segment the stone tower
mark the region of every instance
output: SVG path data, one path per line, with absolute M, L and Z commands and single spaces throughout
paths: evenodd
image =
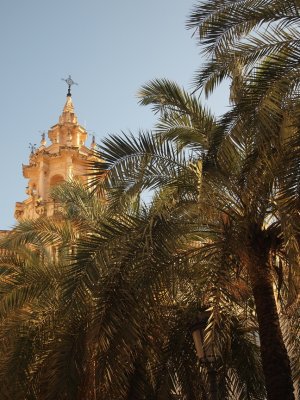
M 47 146 L 45 134 L 42 135 L 42 139 L 39 147 L 32 146 L 28 165 L 23 165 L 23 176 L 29 181 L 26 190 L 27 197 L 24 201 L 16 203 L 14 216 L 17 220 L 30 219 L 35 219 L 42 215 L 51 216 L 55 214 L 59 209 L 59 205 L 54 203 L 50 196 L 50 192 L 52 187 L 64 181 L 75 179 L 86 181 L 87 165 L 87 161 L 92 159 L 92 149 L 87 148 L 85 144 L 87 137 L 87 133 L 85 129 L 78 124 L 73 104 L 69 85 L 67 99 L 58 123 L 50 128 L 48 132 L 48 137 L 51 143 Z M 93 138 L 91 147 L 95 148 L 95 142 Z

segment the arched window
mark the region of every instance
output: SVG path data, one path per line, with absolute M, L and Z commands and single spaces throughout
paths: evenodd
M 64 177 L 61 175 L 57 174 L 57 175 L 52 176 L 50 180 L 50 187 L 56 186 L 56 185 L 61 183 L 64 182 Z

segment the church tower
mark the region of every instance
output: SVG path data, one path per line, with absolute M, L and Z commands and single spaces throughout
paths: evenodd
M 92 150 L 95 146 L 95 142 L 94 137 L 90 149 L 85 146 L 87 136 L 87 132 L 82 126 L 78 124 L 77 117 L 75 113 L 71 95 L 71 87 L 75 82 L 70 77 L 65 80 L 68 85 L 67 99 L 58 123 L 50 128 L 48 132 L 48 137 L 51 143 L 47 146 L 45 134 L 42 135 L 42 139 L 38 148 L 32 145 L 28 165 L 23 165 L 23 176 L 29 181 L 25 192 L 28 196 L 24 201 L 16 203 L 15 210 L 15 217 L 17 220 L 30 219 L 34 219 L 43 215 L 48 216 L 54 215 L 59 209 L 59 205 L 55 204 L 50 196 L 51 188 L 60 183 L 72 179 L 78 179 L 84 182 L 88 179 L 84 176 L 87 172 L 87 161 L 92 159 Z

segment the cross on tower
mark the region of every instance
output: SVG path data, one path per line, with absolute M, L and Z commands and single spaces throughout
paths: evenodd
M 71 86 L 74 85 L 78 85 L 78 83 L 74 82 L 71 77 L 71 75 L 69 75 L 68 78 L 64 79 L 63 77 L 62 80 L 66 82 L 68 86 L 68 91 L 67 96 L 69 96 L 70 98 L 71 94 Z

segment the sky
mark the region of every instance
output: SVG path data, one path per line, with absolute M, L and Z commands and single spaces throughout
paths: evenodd
M 110 134 L 118 134 L 122 131 L 137 133 L 139 129 L 152 129 L 156 119 L 149 108 L 140 106 L 136 94 L 142 85 L 156 78 L 169 78 L 187 89 L 192 89 L 192 80 L 195 72 L 202 62 L 193 32 L 185 28 L 186 20 L 196 0 L 28 0 L 0 0 L 1 7 L 0 20 L 0 46 L 1 52 L 0 75 L 0 141 L 0 229 L 9 229 L 16 223 L 13 217 L 15 202 L 24 200 L 27 181 L 22 175 L 22 164 L 28 164 L 29 143 L 40 143 L 41 132 L 56 124 L 65 102 L 67 89 L 62 79 L 70 74 L 78 86 L 73 86 L 72 97 L 79 123 L 85 127 L 91 135 L 95 134 L 97 141 Z M 225 111 L 227 100 L 226 91 L 222 87 L 206 102 L 218 116 Z

